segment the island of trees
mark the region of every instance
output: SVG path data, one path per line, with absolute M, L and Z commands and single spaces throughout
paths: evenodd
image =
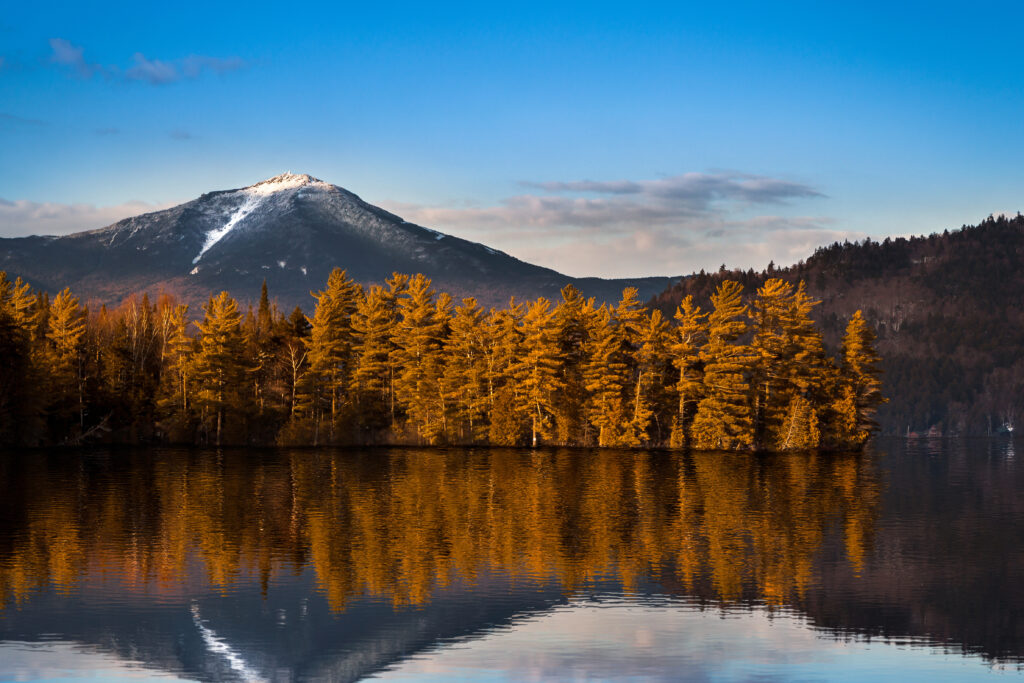
M 837 359 L 830 357 L 810 314 L 815 304 L 802 285 L 769 278 L 747 299 L 739 282 L 722 281 L 705 312 L 686 296 L 671 319 L 643 307 L 634 289 L 626 289 L 619 304 L 598 306 L 567 285 L 557 305 L 544 298 L 485 311 L 472 297 L 457 303 L 446 293 L 437 294 L 423 275 L 394 274 L 385 284 L 365 288 L 335 269 L 308 317 L 298 308 L 286 316 L 270 301 L 265 284 L 259 304 L 244 311 L 226 291 L 210 298 L 198 317 L 172 296 L 131 296 L 115 309 L 86 307 L 66 288 L 52 298 L 0 273 L 0 442 L 10 445 L 161 442 L 212 445 L 444 444 L 658 447 L 734 450 L 858 449 L 876 428 L 872 416 L 883 399 L 873 332 L 858 311 L 850 318 Z

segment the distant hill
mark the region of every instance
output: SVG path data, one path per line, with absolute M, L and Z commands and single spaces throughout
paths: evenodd
M 0 238 L 0 269 L 29 281 L 34 287 L 52 292 L 68 286 L 83 299 L 97 303 L 117 303 L 130 293 L 166 291 L 198 306 L 212 294 L 225 289 L 242 301 L 256 301 L 265 277 L 271 294 L 285 308 L 313 305 L 308 292 L 322 288 L 334 267 L 346 268 L 352 278 L 364 284 L 380 283 L 394 271 L 426 274 L 437 288 L 458 297 L 473 295 L 486 305 L 503 305 L 514 295 L 518 298 L 557 297 L 561 288 L 568 283 L 600 301 L 617 301 L 624 287 L 636 286 L 645 299 L 664 289 L 673 280 L 663 277 L 612 280 L 572 277 L 518 260 L 498 250 L 406 222 L 399 217 L 367 203 L 349 191 L 306 175 L 286 173 L 241 189 L 207 193 L 194 200 L 166 210 L 128 218 L 105 228 L 58 237 Z
M 878 417 L 885 433 L 980 434 L 1009 430 L 1024 419 L 1024 216 L 989 218 L 979 224 L 928 236 L 835 244 L 819 249 L 808 259 L 788 268 L 766 270 L 702 272 L 679 282 L 652 299 L 651 304 L 670 314 L 681 299 L 691 293 L 706 309 L 709 296 L 723 279 L 738 279 L 751 293 L 769 277 L 806 282 L 809 293 L 822 301 L 815 314 L 832 348 L 836 348 L 849 316 L 860 308 L 879 334 L 878 348 L 884 358 L 886 394 L 891 402 L 880 409 Z

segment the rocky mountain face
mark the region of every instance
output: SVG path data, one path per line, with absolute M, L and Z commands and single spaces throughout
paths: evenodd
M 513 295 L 518 298 L 557 297 L 560 289 L 570 283 L 600 301 L 616 301 L 625 286 L 636 286 L 644 299 L 668 287 L 671 278 L 659 277 L 616 280 L 571 277 L 524 262 L 495 249 L 406 222 L 399 217 L 367 203 L 349 191 L 306 175 L 287 173 L 241 189 L 208 193 L 174 208 L 129 218 L 104 228 L 64 236 L 0 239 L 0 269 L 24 278 L 35 287 L 53 292 L 68 286 L 85 300 L 97 303 L 115 303 L 132 292 L 170 292 L 193 304 L 203 304 L 211 293 L 226 290 L 242 301 L 255 301 L 264 278 L 281 307 L 312 306 L 309 291 L 321 289 L 333 267 L 345 268 L 353 279 L 366 284 L 383 282 L 392 272 L 423 273 L 433 280 L 435 288 L 457 297 L 473 295 L 486 305 L 503 305 Z

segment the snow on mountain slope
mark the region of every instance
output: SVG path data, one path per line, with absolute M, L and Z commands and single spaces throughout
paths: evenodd
M 521 261 L 503 252 L 411 223 L 368 203 L 347 190 L 305 174 L 286 173 L 240 189 L 212 192 L 170 209 L 128 218 L 105 228 L 54 238 L 0 239 L 0 269 L 23 276 L 38 287 L 55 290 L 67 285 L 87 299 L 115 303 L 129 293 L 143 290 L 172 292 L 195 304 L 205 302 L 211 292 L 226 290 L 243 300 L 255 299 L 264 278 L 283 306 L 311 305 L 310 291 L 321 288 L 333 267 L 347 268 L 350 277 L 364 284 L 381 283 L 394 272 L 421 272 L 433 279 L 435 288 L 459 296 L 474 295 L 485 305 L 507 304 L 508 298 L 558 297 L 560 287 L 570 283 L 600 300 L 616 300 L 625 286 L 637 286 L 644 298 L 667 287 L 669 278 L 645 278 L 626 280 L 577 279 Z

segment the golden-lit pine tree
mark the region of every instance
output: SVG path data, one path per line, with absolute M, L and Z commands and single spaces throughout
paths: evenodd
M 227 421 L 240 421 L 244 415 L 241 389 L 244 385 L 246 369 L 243 363 L 244 343 L 241 327 L 241 315 L 236 301 L 226 292 L 222 292 L 204 307 L 204 320 L 197 325 L 200 331 L 199 347 L 194 359 L 194 367 L 197 390 L 194 401 L 206 433 L 212 435 L 214 444 L 221 445 Z
M 84 429 L 84 387 L 82 343 L 86 325 L 85 311 L 80 307 L 78 298 L 73 296 L 69 288 L 65 288 L 52 301 L 47 318 L 47 338 L 49 342 L 47 357 L 47 364 L 51 389 L 51 401 L 50 410 L 59 417 L 77 413 L 79 431 Z
M 523 332 L 521 327 L 525 309 L 523 303 L 516 303 L 513 297 L 505 309 L 492 309 L 486 321 L 485 348 L 487 395 L 488 442 L 493 445 L 506 446 L 518 445 L 523 441 L 525 430 L 522 413 L 518 410 L 521 403 L 519 386 L 515 378 L 515 371 L 522 357 Z
M 620 356 L 626 378 L 623 394 L 625 424 L 620 430 L 618 446 L 639 446 L 644 437 L 642 431 L 638 431 L 635 411 L 637 404 L 635 392 L 637 386 L 638 372 L 637 352 L 641 343 L 640 339 L 644 329 L 646 314 L 635 287 L 628 287 L 623 290 L 622 296 L 614 311 L 615 326 L 620 340 Z
M 523 336 L 521 357 L 513 370 L 521 410 L 530 424 L 531 443 L 535 446 L 542 440 L 550 439 L 554 433 L 554 415 L 557 392 L 561 387 L 559 350 L 552 323 L 553 314 L 550 301 L 543 297 L 529 304 L 522 323 Z
M 317 301 L 313 316 L 309 319 L 310 335 L 307 343 L 309 370 L 300 389 L 299 403 L 303 408 L 304 417 L 311 418 L 314 444 L 319 443 L 325 430 L 328 441 L 334 442 L 339 439 L 343 417 L 351 412 L 344 409 L 348 406 L 347 392 L 354 366 L 354 332 L 350 321 L 362 296 L 362 287 L 348 277 L 346 271 L 335 268 L 329 276 L 326 289 L 312 295 Z M 325 422 L 328 429 L 321 428 Z
M 742 299 L 742 285 L 734 281 L 724 281 L 711 298 L 712 310 L 708 319 L 708 341 L 701 353 L 704 369 L 703 385 L 705 397 L 700 401 L 692 426 L 693 446 L 703 449 L 746 449 L 754 446 L 754 431 L 751 413 L 749 376 L 755 359 L 749 347 L 738 340 L 747 332 L 746 314 L 747 308 Z
M 430 279 L 418 273 L 409 282 L 407 290 L 398 300 L 399 318 L 392 337 L 395 347 L 393 355 L 399 372 L 395 385 L 396 398 L 403 407 L 411 425 L 419 438 L 429 443 L 439 443 L 444 437 L 446 416 L 441 387 L 441 348 L 448 311 L 439 311 Z M 446 296 L 446 306 L 450 308 L 450 297 Z
M 556 306 L 552 323 L 555 327 L 560 357 L 560 367 L 559 372 L 561 381 L 556 401 L 556 440 L 563 444 L 583 444 L 587 441 L 588 423 L 586 413 L 587 392 L 585 388 L 584 369 L 587 362 L 588 344 L 594 311 L 593 299 L 586 300 L 573 285 L 569 284 L 561 289 L 562 301 Z
M 597 316 L 589 344 L 588 360 L 584 368 L 585 387 L 589 395 L 588 408 L 588 418 L 598 432 L 598 447 L 633 445 L 632 423 L 627 412 L 626 392 L 630 382 L 629 366 L 625 359 L 623 332 L 612 312 L 606 305 L 597 310 Z
M 462 299 L 462 304 L 457 307 L 449 325 L 450 331 L 445 343 L 443 356 L 445 360 L 442 382 L 444 396 L 451 409 L 454 436 L 463 442 L 479 443 L 485 441 L 488 430 L 487 416 L 489 401 L 485 314 L 473 297 Z
M 880 364 L 881 360 L 874 347 L 875 335 L 859 309 L 850 319 L 842 343 L 841 362 L 838 381 L 838 395 L 832 406 L 834 426 L 831 445 L 843 448 L 862 446 L 877 427 L 873 417 L 878 407 L 887 400 L 881 395 Z
M 632 424 L 633 432 L 641 443 L 660 445 L 666 440 L 676 411 L 668 386 L 672 372 L 671 354 L 668 349 L 672 338 L 669 324 L 657 309 L 644 318 L 644 324 L 639 333 L 639 345 L 635 352 L 636 370 L 632 401 Z
M 33 298 L 29 286 L 18 278 L 13 283 L 8 280 L 5 272 L 0 271 L 0 357 L 3 361 L 0 365 L 0 445 L 12 445 L 30 443 L 38 430 L 39 394 L 37 390 L 36 368 L 33 356 L 31 315 Z
M 258 303 L 254 316 L 246 316 L 245 330 L 247 361 L 254 369 L 249 375 L 259 419 L 257 423 L 259 432 L 277 431 L 282 419 L 291 415 L 290 402 L 286 402 L 278 385 L 284 380 L 286 367 L 281 363 L 282 347 L 285 341 L 283 321 L 276 305 L 271 304 L 266 280 L 264 278 Z
M 754 406 L 755 444 L 761 448 L 780 428 L 790 400 L 794 394 L 786 376 L 788 367 L 792 362 L 793 343 L 790 337 L 789 314 L 792 306 L 793 288 L 791 284 L 779 279 L 769 279 L 758 289 L 753 306 L 753 320 L 754 334 L 751 347 L 757 358 L 752 380 L 754 392 Z
M 754 416 L 757 447 L 779 450 L 816 447 L 820 436 L 818 407 L 827 402 L 826 392 L 831 368 L 825 356 L 822 339 L 809 315 L 817 303 L 808 296 L 802 281 L 797 288 L 779 279 L 770 279 L 758 290 L 754 305 L 754 334 L 752 348 L 758 357 L 752 381 L 755 391 Z
M 358 304 L 352 323 L 356 338 L 356 357 L 351 387 L 357 406 L 357 415 L 364 439 L 377 440 L 389 425 L 394 432 L 397 420 L 394 390 L 396 371 L 395 347 L 392 337 L 398 317 L 398 296 L 403 293 L 408 283 L 408 277 L 395 273 L 385 287 L 374 285 Z
M 707 342 L 707 313 L 703 313 L 693 301 L 693 297 L 688 295 L 679 305 L 674 316 L 677 323 L 674 340 L 670 347 L 672 362 L 678 373 L 678 379 L 675 385 L 678 406 L 671 429 L 670 446 L 678 448 L 689 444 L 691 440 L 690 428 L 699 403 L 704 394 L 703 372 L 704 362 L 701 358 L 702 349 Z
M 188 333 L 188 305 L 176 304 L 168 300 L 160 309 L 161 327 L 164 331 L 163 358 L 157 404 L 160 427 L 171 441 L 184 441 L 193 439 L 191 399 L 195 390 L 195 383 L 192 362 L 194 342 Z
M 812 309 L 821 302 L 814 300 L 807 294 L 805 285 L 802 280 L 794 291 L 788 318 L 788 335 L 791 344 L 790 361 L 785 368 L 785 376 L 789 384 L 792 395 L 786 411 L 790 418 L 804 416 L 805 429 L 799 433 L 787 429 L 778 433 L 786 435 L 783 439 L 776 435 L 769 444 L 775 449 L 800 448 L 817 448 L 821 439 L 821 420 L 833 395 L 835 368 L 825 352 L 822 336 L 811 317 Z M 798 446 L 783 445 L 793 443 L 802 444 Z

